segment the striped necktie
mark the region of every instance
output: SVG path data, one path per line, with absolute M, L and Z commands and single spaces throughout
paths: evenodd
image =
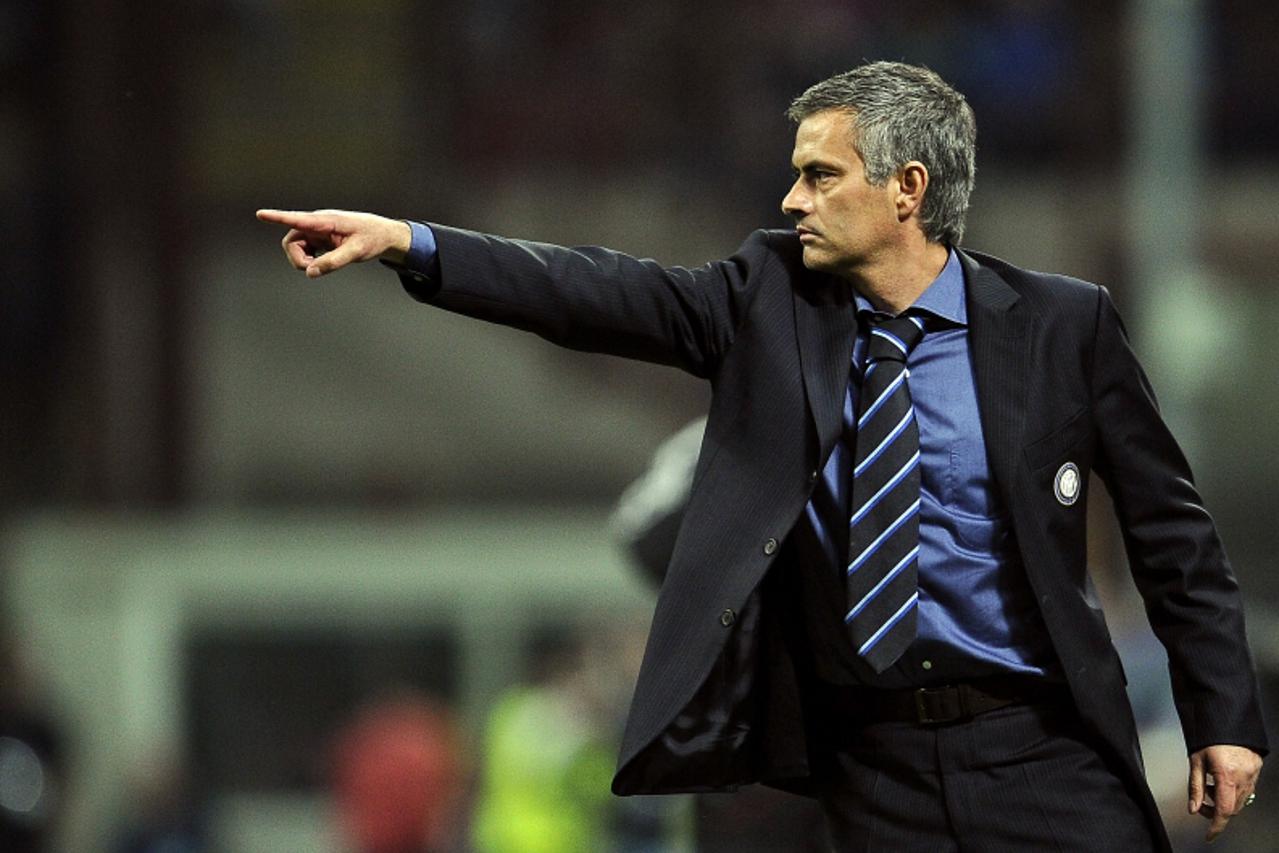
M 907 316 L 888 318 L 872 315 L 865 372 L 858 400 L 850 525 L 846 624 L 857 654 L 878 673 L 892 665 L 915 638 L 918 595 L 917 557 L 919 553 L 920 455 L 918 431 L 908 386 L 907 355 L 923 336 L 923 319 Z

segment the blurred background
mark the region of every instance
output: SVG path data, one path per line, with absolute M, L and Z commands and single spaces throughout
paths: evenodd
M 1029 267 L 1071 273 L 1110 286 L 1228 544 L 1249 605 L 1250 633 L 1269 697 L 1279 670 L 1279 574 L 1275 574 L 1279 376 L 1272 344 L 1279 297 L 1271 283 L 1279 260 L 1279 6 L 1259 0 L 1132 0 L 1092 5 L 1056 0 L 721 0 L 588 3 L 565 0 L 189 0 L 5 0 L 0 3 L 0 764 L 0 849 L 83 851 L 713 850 L 748 819 L 802 822 L 802 804 L 722 798 L 614 801 L 605 791 L 654 592 L 628 539 L 661 514 L 642 502 L 671 496 L 659 475 L 617 508 L 664 440 L 704 412 L 707 389 L 671 370 L 557 350 L 533 337 L 431 311 L 406 298 L 394 275 L 374 264 L 313 284 L 285 266 L 276 230 L 253 221 L 255 207 L 349 207 L 562 243 L 599 243 L 681 265 L 727 256 L 754 227 L 787 225 L 778 208 L 790 180 L 787 103 L 809 84 L 867 59 L 899 59 L 931 66 L 968 95 L 979 120 L 978 179 L 965 244 Z M 1094 501 L 1093 568 L 1128 669 L 1151 777 L 1181 850 L 1197 850 L 1206 824 L 1184 812 L 1185 753 L 1171 708 L 1163 652 L 1146 632 L 1104 498 Z M 1215 850 L 1272 850 L 1278 812 L 1263 805 L 1232 825 Z M 808 850 L 809 832 L 754 833 L 757 849 Z M 1229 388 L 1208 384 L 1223 359 L 1237 365 Z M 1263 803 L 1279 792 L 1263 777 Z

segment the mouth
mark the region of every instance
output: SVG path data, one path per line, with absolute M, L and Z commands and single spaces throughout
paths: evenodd
M 796 230 L 800 240 L 802 243 L 809 242 L 818 239 L 820 235 L 816 232 L 803 227 L 797 227 Z

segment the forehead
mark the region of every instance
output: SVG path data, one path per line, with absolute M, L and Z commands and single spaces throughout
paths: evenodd
M 853 113 L 846 110 L 831 109 L 815 113 L 802 120 L 796 131 L 793 160 L 796 166 L 815 160 L 861 161 L 853 143 Z

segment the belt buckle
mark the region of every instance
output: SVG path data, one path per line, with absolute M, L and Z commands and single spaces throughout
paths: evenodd
M 965 713 L 959 691 L 956 687 L 947 686 L 932 688 L 917 688 L 913 693 L 917 722 L 922 725 L 949 723 L 963 718 Z

